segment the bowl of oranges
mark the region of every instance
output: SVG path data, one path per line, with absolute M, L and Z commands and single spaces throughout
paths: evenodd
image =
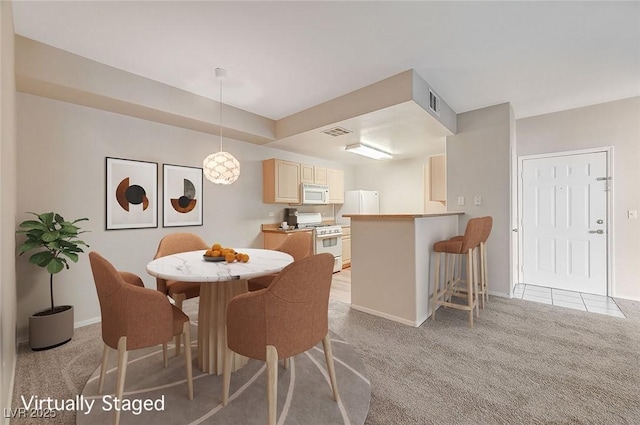
M 249 261 L 249 255 L 245 253 L 236 252 L 233 248 L 227 248 L 223 247 L 218 243 L 214 243 L 211 248 L 207 250 L 203 256 L 205 261 L 218 262 L 225 261 L 228 263 L 233 263 L 234 261 L 241 262 L 245 263 Z

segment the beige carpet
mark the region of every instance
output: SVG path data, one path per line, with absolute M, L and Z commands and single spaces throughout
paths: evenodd
M 482 311 L 474 329 L 468 330 L 464 312 L 441 310 L 436 321 L 429 320 L 419 328 L 412 328 L 352 310 L 344 303 L 330 302 L 330 329 L 350 344 L 361 359 L 371 383 L 371 406 L 365 424 L 609 424 L 640 424 L 640 303 L 616 299 L 627 319 L 622 319 L 519 300 L 492 298 L 487 309 Z M 20 348 L 12 407 L 18 406 L 20 394 L 67 398 L 80 393 L 100 361 L 101 345 L 98 325 L 77 329 L 71 343 L 47 352 L 32 352 L 24 347 Z M 11 424 L 75 424 L 75 414 L 64 414 L 52 420 L 13 420 Z
M 248 364 L 232 374 L 228 406 L 222 407 L 222 376 L 204 374 L 194 368 L 194 400 L 188 401 L 184 358 L 172 356 L 166 369 L 162 368 L 162 351 L 160 347 L 133 351 L 129 356 L 124 397 L 131 405 L 123 404 L 127 412 L 121 412 L 120 425 L 139 424 L 227 424 L 264 425 L 267 421 L 266 384 L 266 365 L 263 361 L 249 360 Z M 282 425 L 333 424 L 363 425 L 368 412 L 371 392 L 362 363 L 351 347 L 336 335 L 331 335 L 337 384 L 341 400 L 337 403 L 333 400 L 324 355 L 321 344 L 303 354 L 290 358 L 290 369 L 278 368 L 277 422 Z M 116 381 L 116 356 L 111 356 L 110 367 L 105 380 L 105 390 L 103 395 L 97 395 L 99 368 L 95 371 L 82 392 L 88 406 L 76 415 L 76 425 L 110 425 L 113 420 L 113 400 Z M 148 410 L 144 410 L 144 402 L 149 403 Z M 197 332 L 193 325 L 192 334 Z

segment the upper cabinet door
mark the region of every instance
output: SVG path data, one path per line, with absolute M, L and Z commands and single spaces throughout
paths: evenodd
M 329 203 L 334 204 L 344 204 L 344 172 L 341 170 L 327 169 L 328 182 L 329 188 Z
M 300 179 L 301 183 L 311 183 L 311 184 L 315 183 L 314 173 L 314 169 L 315 167 L 310 165 L 304 164 L 300 164 L 300 175 L 301 175 Z
M 314 165 L 313 169 L 314 181 L 315 184 L 327 185 L 328 183 L 327 168 L 319 167 L 315 167 Z
M 294 204 L 300 202 L 300 194 L 299 190 L 300 182 L 300 164 L 293 162 L 275 159 L 263 160 L 263 203 L 290 203 Z

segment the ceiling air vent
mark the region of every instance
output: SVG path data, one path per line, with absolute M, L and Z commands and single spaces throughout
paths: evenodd
M 352 131 L 346 129 L 338 126 L 339 127 L 335 127 L 322 131 L 322 133 L 335 137 L 351 133 Z
M 432 112 L 439 116 L 440 112 L 440 100 L 437 96 L 433 91 L 429 90 L 429 107 Z

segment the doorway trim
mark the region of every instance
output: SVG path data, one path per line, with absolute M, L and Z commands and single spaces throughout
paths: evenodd
M 539 159 L 604 152 L 606 156 L 608 184 L 608 195 L 606 199 L 607 223 L 606 246 L 606 250 L 607 258 L 606 259 L 607 297 L 615 297 L 615 276 L 613 264 L 614 254 L 614 245 L 613 241 L 614 229 L 614 213 L 613 209 L 614 201 L 614 186 L 615 182 L 613 164 L 613 146 L 605 146 L 603 147 L 567 151 L 549 152 L 545 153 L 519 156 L 517 158 L 518 165 L 517 178 L 517 223 L 518 243 L 516 252 L 514 252 L 512 260 L 517 266 L 517 281 L 510 287 L 510 296 L 513 297 L 513 291 L 516 283 L 523 283 L 523 273 L 522 269 L 523 261 L 523 239 L 521 230 L 523 221 L 523 210 L 522 205 L 523 199 L 523 182 L 522 173 L 524 160 Z

